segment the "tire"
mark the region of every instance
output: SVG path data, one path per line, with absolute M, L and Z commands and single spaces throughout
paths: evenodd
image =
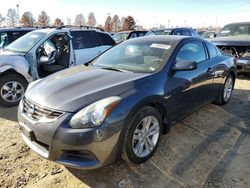
M 231 74 L 228 74 L 228 75 L 220 92 L 219 96 L 215 101 L 214 103 L 218 105 L 224 105 L 229 102 L 229 101 L 231 97 L 234 85 L 235 80 L 233 78 Z M 227 89 L 227 93 L 226 95 L 226 91 Z
M 7 75 L 2 75 L 0 78 L 0 104 L 1 106 L 10 107 L 17 106 L 19 103 L 22 97 L 23 96 L 28 85 L 28 83 L 22 76 L 15 74 L 5 74 Z
M 160 139 L 162 132 L 163 125 L 162 124 L 162 118 L 160 114 L 155 108 L 151 107 L 144 107 L 140 109 L 140 111 L 135 114 L 129 123 L 129 127 L 126 131 L 125 136 L 123 148 L 122 159 L 130 163 L 140 164 L 148 160 L 153 155 L 157 148 L 160 141 Z M 138 148 L 142 148 L 143 151 L 142 151 Z M 138 147 L 138 146 L 142 146 L 143 147 Z M 151 128 L 151 132 L 150 134 L 150 130 Z M 143 134 L 143 130 L 145 131 Z M 137 138 L 141 138 L 141 140 L 139 139 Z M 145 123 L 148 122 L 148 124 Z M 151 140 L 151 142 L 148 141 Z M 144 127 L 145 129 L 142 128 Z M 145 128 L 147 127 L 148 129 Z

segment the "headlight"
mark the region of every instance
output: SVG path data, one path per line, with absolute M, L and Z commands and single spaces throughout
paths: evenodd
M 69 122 L 70 127 L 78 129 L 92 127 L 98 126 L 102 124 L 105 119 L 111 111 L 121 99 L 121 98 L 117 96 L 113 96 L 98 101 L 88 106 L 81 110 L 71 118 L 70 123 Z

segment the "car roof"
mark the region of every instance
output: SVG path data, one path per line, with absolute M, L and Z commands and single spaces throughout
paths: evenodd
M 0 28 L 0 32 L 16 31 L 31 31 L 36 29 L 38 28 Z
M 192 28 L 178 27 L 174 28 L 168 28 L 158 29 L 154 29 L 150 31 L 159 31 L 172 30 L 170 31 L 178 29 L 182 29 L 195 30 Z
M 150 36 L 142 37 L 131 39 L 128 41 L 132 40 L 136 41 L 137 39 L 137 41 L 154 42 L 167 42 L 176 43 L 176 44 L 182 41 L 182 40 L 190 38 L 196 39 L 198 38 L 188 36 L 172 35 L 157 35 L 153 36 Z
M 60 28 L 62 29 L 54 28 L 44 28 L 46 29 L 41 28 L 39 29 L 36 30 L 36 31 L 45 33 L 49 34 L 47 33 L 61 33 L 62 31 L 66 32 L 64 31 L 68 32 L 75 31 L 91 31 L 103 33 L 108 33 L 106 32 L 94 29 L 90 29 L 80 28 L 82 29 L 78 28 Z
M 239 25 L 243 24 L 250 25 L 250 22 L 233 22 L 235 23 L 230 23 L 225 25 L 225 26 L 230 25 Z

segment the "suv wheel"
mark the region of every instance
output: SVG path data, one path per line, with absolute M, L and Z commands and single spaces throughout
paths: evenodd
M 130 125 L 126 133 L 125 138 L 125 143 L 123 147 L 123 151 L 122 158 L 128 162 L 133 163 L 138 163 L 136 164 L 142 163 L 148 160 L 153 154 L 158 146 L 161 134 L 162 134 L 162 119 L 160 114 L 152 107 L 144 107 L 131 119 Z
M 20 101 L 22 97 L 23 96 L 28 84 L 26 80 L 20 76 L 15 74 L 8 74 L 0 77 L 0 105 L 8 107 L 17 106 Z

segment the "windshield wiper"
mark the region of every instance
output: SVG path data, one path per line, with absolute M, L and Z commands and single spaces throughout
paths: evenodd
M 126 70 L 114 67 L 104 66 L 106 67 L 99 67 L 102 69 L 115 71 L 122 72 L 129 72 L 127 71 Z

